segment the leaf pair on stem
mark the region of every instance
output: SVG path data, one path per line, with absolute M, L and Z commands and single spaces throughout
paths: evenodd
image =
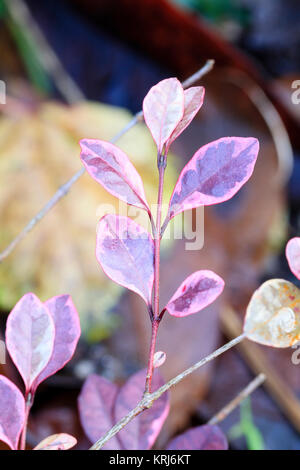
M 4 441 L 13 449 L 18 449 L 20 437 L 22 432 L 20 447 L 25 449 L 26 431 L 29 411 L 32 405 L 37 388 L 42 382 L 62 368 L 70 361 L 76 348 L 80 334 L 80 327 L 78 314 L 69 295 L 63 295 L 52 298 L 43 303 L 31 292 L 22 297 L 8 316 L 6 331 L 6 345 L 9 353 L 24 382 L 25 388 L 24 396 L 16 386 L 4 376 L 0 376 L 0 440 Z M 42 445 L 50 445 L 53 449 L 55 441 L 57 447 L 66 448 L 68 437 L 64 436 L 52 438 Z M 74 438 L 70 437 L 69 442 L 74 444 Z

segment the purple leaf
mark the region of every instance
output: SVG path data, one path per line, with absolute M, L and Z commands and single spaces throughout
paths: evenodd
M 253 138 L 230 137 L 226 137 L 210 143 L 200 148 L 194 155 L 187 165 L 182 170 L 171 197 L 168 215 L 170 219 L 183 211 L 201 206 L 205 206 L 219 203 L 227 200 L 236 194 L 241 187 L 245 184 L 252 174 L 257 157 L 259 146 L 257 139 Z
M 118 389 L 116 385 L 104 378 L 96 375 L 91 375 L 85 382 L 78 399 L 78 404 L 81 423 L 85 432 L 85 433 L 92 443 L 94 443 L 109 430 L 112 428 L 115 423 L 113 421 L 113 409 Z M 110 450 L 120 450 L 121 447 L 117 437 L 115 436 L 106 443 L 103 449 Z
M 146 450 L 152 447 L 163 425 L 169 411 L 169 400 L 167 392 L 155 401 L 152 407 L 139 415 L 134 419 L 122 430 L 118 434 L 120 442 L 125 450 Z M 117 422 L 136 406 L 141 399 L 145 388 L 146 370 L 141 370 L 130 378 L 121 389 L 117 397 L 115 407 L 115 421 Z M 154 391 L 164 384 L 163 380 L 157 370 L 153 374 L 152 391 Z
M 47 307 L 55 325 L 55 335 L 54 346 L 51 358 L 46 367 L 37 378 L 34 383 L 35 390 L 41 382 L 64 367 L 66 363 L 70 361 L 75 351 L 81 332 L 78 314 L 70 296 L 66 295 L 61 295 L 50 299 L 43 304 Z
M 19 389 L 9 380 L 5 376 L 0 376 L 0 440 L 6 443 L 12 450 L 17 450 L 19 438 L 25 422 L 25 401 L 23 396 Z
M 175 78 L 170 78 L 161 81 L 150 89 L 143 102 L 143 111 L 146 124 L 150 131 L 157 146 L 159 153 L 161 153 L 164 145 L 170 137 L 181 120 L 184 112 L 184 93 L 181 83 Z
M 61 434 L 55 434 L 48 437 L 41 441 L 33 450 L 67 450 L 73 447 L 77 444 L 77 442 L 76 438 L 68 434 L 64 433 L 59 433 Z
M 218 426 L 207 425 L 203 425 L 189 430 L 173 439 L 168 445 L 167 450 L 228 450 L 228 445 L 226 437 Z
M 192 87 L 184 91 L 184 114 L 181 120 L 173 132 L 167 143 L 167 151 L 171 144 L 186 128 L 191 122 L 201 107 L 203 103 L 204 97 L 205 92 L 204 87 Z
M 225 284 L 222 278 L 213 272 L 206 270 L 198 271 L 189 276 L 180 286 L 165 307 L 171 315 L 178 317 L 183 317 L 198 312 L 206 307 L 210 304 L 222 293 Z
M 80 141 L 81 151 L 80 157 L 88 173 L 110 193 L 128 204 L 142 208 L 149 212 L 149 208 L 147 203 L 142 180 L 137 171 L 130 161 L 127 155 L 120 149 L 111 143 L 99 140 L 91 139 L 84 139 Z
M 145 300 L 147 304 L 151 304 L 151 299 L 154 274 L 154 247 L 153 240 L 145 229 L 128 218 L 123 216 L 119 216 L 110 214 L 103 217 L 98 224 L 97 237 L 96 256 L 105 273 L 115 282 L 139 294 Z
M 294 275 L 299 279 L 300 279 L 300 238 L 296 237 L 288 241 L 286 248 L 286 255 L 289 265 L 290 268 Z
M 23 379 L 27 392 L 30 391 L 36 379 L 47 365 L 52 354 L 53 350 L 55 334 L 55 329 L 54 322 L 46 306 L 32 293 L 28 293 L 21 298 L 8 316 L 6 331 L 6 342 L 7 348 L 12 359 Z

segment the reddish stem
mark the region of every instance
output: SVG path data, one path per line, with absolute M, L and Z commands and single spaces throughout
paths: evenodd
M 162 202 L 163 192 L 164 176 L 165 166 L 160 166 L 159 169 L 159 185 L 158 194 L 157 211 L 156 228 L 156 232 L 154 252 L 154 318 L 158 318 L 159 314 L 159 295 L 160 273 L 160 252 L 161 230 L 161 218 Z
M 159 323 L 159 321 L 154 319 L 152 323 L 152 329 L 151 342 L 149 354 L 147 374 L 145 388 L 145 393 L 151 393 L 151 386 L 153 374 L 153 364 L 155 351 L 157 335 Z
M 153 372 L 153 363 L 157 337 L 158 327 L 160 322 L 159 313 L 159 295 L 160 273 L 160 252 L 161 230 L 161 217 L 163 193 L 164 178 L 164 174 L 166 166 L 166 157 L 163 155 L 158 155 L 159 183 L 158 193 L 156 225 L 154 245 L 154 276 L 153 299 L 154 308 L 153 306 L 152 332 L 148 363 L 148 367 L 145 388 L 145 393 L 151 393 L 151 388 Z
M 20 443 L 20 450 L 25 450 L 26 448 L 26 439 L 27 431 L 28 421 L 30 410 L 32 406 L 33 401 L 33 397 L 31 393 L 29 391 L 25 396 L 25 418 L 24 425 L 21 436 Z

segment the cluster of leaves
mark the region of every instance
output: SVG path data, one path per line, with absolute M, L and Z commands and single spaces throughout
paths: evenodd
M 69 295 L 63 295 L 52 298 L 43 303 L 33 293 L 28 293 L 21 298 L 8 317 L 6 331 L 6 345 L 9 353 L 24 382 L 25 388 L 24 396 L 16 386 L 4 376 L 0 376 L 0 440 L 4 441 L 11 449 L 18 450 L 21 433 L 26 428 L 29 411 L 32 405 L 37 388 L 43 381 L 54 374 L 69 362 L 76 348 L 80 334 L 80 326 L 78 314 Z M 66 434 L 51 436 L 37 446 L 38 450 L 59 449 L 65 449 L 76 445 L 76 439 Z
M 181 172 L 170 199 L 168 212 L 162 228 L 175 216 L 186 210 L 219 203 L 230 199 L 250 177 L 253 171 L 258 152 L 258 142 L 255 138 L 227 137 L 208 144 L 198 150 Z M 142 227 L 127 217 L 110 214 L 104 216 L 98 223 L 96 256 L 104 271 L 113 281 L 139 294 L 146 301 L 149 311 L 152 307 L 154 272 L 154 239 L 161 238 L 162 234 L 161 227 L 153 228 L 153 237 Z M 185 91 L 177 78 L 170 78 L 162 81 L 150 89 L 143 102 L 144 119 L 156 144 L 158 153 L 158 166 L 166 166 L 166 157 L 171 145 L 190 123 L 202 106 L 204 95 L 204 87 L 191 87 Z M 109 192 L 128 204 L 144 209 L 148 214 L 153 226 L 153 218 L 147 202 L 142 180 L 126 154 L 113 144 L 104 141 L 84 138 L 81 142 L 81 159 L 88 173 Z M 214 301 L 222 292 L 225 282 L 216 274 L 210 271 L 197 271 L 185 280 L 168 303 L 160 313 L 167 311 L 172 315 L 180 317 L 198 312 Z

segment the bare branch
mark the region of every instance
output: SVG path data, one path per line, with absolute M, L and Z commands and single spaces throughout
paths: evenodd
M 205 65 L 182 83 L 183 88 L 188 88 L 194 84 L 198 81 L 205 75 L 210 72 L 213 69 L 215 62 L 213 59 L 207 61 Z
M 245 334 L 242 334 L 235 338 L 210 354 L 166 383 L 155 392 L 148 394 L 144 394 L 142 399 L 133 410 L 132 410 L 124 417 L 90 448 L 90 450 L 100 450 L 104 445 L 108 441 L 144 410 L 151 408 L 153 404 L 162 394 L 166 392 L 172 387 L 183 380 L 187 376 L 225 352 L 239 343 L 245 338 Z
M 261 373 L 246 386 L 241 392 L 214 416 L 208 421 L 208 424 L 215 425 L 222 421 L 246 398 L 251 394 L 264 382 L 266 378 L 265 374 Z
M 68 103 L 75 103 L 85 99 L 84 95 L 73 79 L 69 75 L 48 42 L 40 28 L 32 16 L 29 9 L 23 0 L 9 0 L 5 2 L 8 10 L 14 22 L 18 24 L 35 46 L 35 49 L 39 60 L 42 65 L 55 82 L 57 87 Z

